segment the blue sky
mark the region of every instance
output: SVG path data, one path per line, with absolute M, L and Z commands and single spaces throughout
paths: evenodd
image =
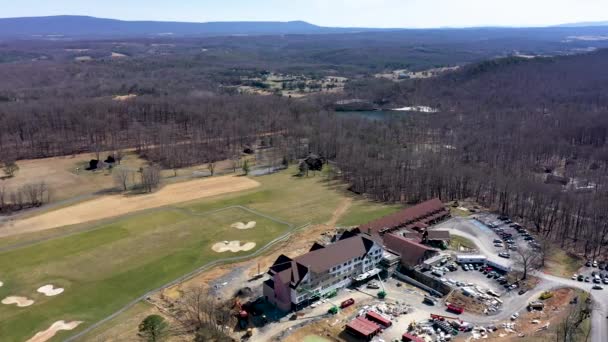
M 304 20 L 316 24 L 325 26 L 394 27 L 445 27 L 496 26 L 541 26 L 572 22 L 608 20 L 608 0 L 214 0 L 22 0 L 10 0 L 1 5 L 0 17 L 40 16 L 65 14 L 84 15 L 130 20 L 153 20 L 201 22 L 210 21 L 231 21 L 235 20 L 270 21 Z

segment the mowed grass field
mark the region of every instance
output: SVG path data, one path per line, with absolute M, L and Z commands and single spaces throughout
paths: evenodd
M 0 299 L 9 296 L 25 296 L 36 301 L 31 307 L 19 308 L 14 305 L 0 305 L 0 336 L 2 341 L 23 341 L 59 320 L 76 320 L 85 322 L 72 332 L 59 332 L 53 340 L 59 341 L 110 315 L 134 299 L 214 260 L 234 256 L 250 254 L 289 230 L 289 226 L 239 208 L 226 208 L 236 205 L 241 205 L 290 223 L 294 226 L 326 222 L 348 194 L 342 191 L 342 186 L 328 183 L 321 177 L 298 178 L 292 176 L 292 170 L 272 175 L 254 178 L 262 185 L 253 189 L 223 195 L 144 212 L 92 226 L 66 227 L 54 229 L 57 233 L 69 231 L 69 235 L 7 252 L 0 253 L 0 281 L 6 283 L 0 289 Z M 355 224 L 366 222 L 368 216 L 377 216 L 391 210 L 377 204 L 360 201 L 346 213 L 348 223 Z M 256 243 L 256 248 L 247 252 L 212 252 L 211 245 L 226 240 L 237 240 Z M 65 288 L 65 292 L 55 297 L 46 297 L 36 292 L 37 287 L 48 284 Z M 233 222 L 257 221 L 256 228 L 248 230 L 240 230 L 229 227 Z M 82 228 L 95 230 L 77 232 Z

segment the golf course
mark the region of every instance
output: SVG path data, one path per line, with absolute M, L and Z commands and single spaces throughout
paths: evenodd
M 286 172 L 255 178 L 260 187 L 142 211 L 94 222 L 45 230 L 42 242 L 32 233 L 10 238 L 15 248 L 4 245 L 0 257 L 0 298 L 14 298 L 0 306 L 0 335 L 3 341 L 24 341 L 60 322 L 83 322 L 55 332 L 53 340 L 62 340 L 109 316 L 137 298 L 209 263 L 220 259 L 250 255 L 277 238 L 302 225 L 323 222 L 331 216 L 334 209 L 347 194 L 337 185 L 330 184 L 322 177 L 293 177 L 293 172 Z M 386 207 L 360 200 L 353 207 L 357 211 L 345 215 L 344 220 L 353 223 L 362 219 L 359 210 L 365 213 L 365 217 L 384 214 Z M 60 293 L 50 296 L 36 291 L 42 286 Z

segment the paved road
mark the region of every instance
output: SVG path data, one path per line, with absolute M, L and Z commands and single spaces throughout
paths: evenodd
M 543 280 L 534 290 L 526 295 L 521 297 L 521 300 L 504 308 L 501 313 L 493 316 L 488 316 L 480 319 L 479 317 L 463 315 L 463 318 L 472 320 L 482 323 L 488 323 L 508 319 L 514 312 L 518 312 L 524 309 L 529 301 L 536 297 L 544 291 L 557 288 L 564 287 L 579 289 L 590 293 L 594 302 L 594 310 L 592 314 L 592 326 L 591 342 L 604 342 L 608 341 L 608 290 L 592 290 L 593 284 L 580 282 L 539 272 L 537 272 L 533 275 Z M 493 245 L 493 239 L 498 237 L 491 229 L 480 227 L 470 219 L 457 217 L 442 223 L 437 228 L 444 229 L 450 230 L 451 234 L 463 237 L 475 243 L 480 252 L 488 257 L 488 259 L 501 265 L 513 267 L 513 262 L 508 259 L 504 259 L 497 256 L 497 250 Z

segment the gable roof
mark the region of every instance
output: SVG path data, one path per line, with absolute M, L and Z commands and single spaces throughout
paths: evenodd
M 389 233 L 389 234 L 384 235 L 383 239 L 386 248 L 400 255 L 403 263 L 409 266 L 414 266 L 420 263 L 425 257 L 426 253 L 432 252 L 433 254 L 438 252 L 436 249 L 423 245 L 415 241 L 402 237 L 398 235 Z
M 269 273 L 274 276 L 278 274 L 278 278 L 275 277 L 275 283 L 278 279 L 285 284 L 290 283 L 292 287 L 297 287 L 301 280 L 310 272 L 321 273 L 327 271 L 333 267 L 344 263 L 357 257 L 366 255 L 374 245 L 375 242 L 372 239 L 362 235 L 358 235 L 340 240 L 332 244 L 325 246 L 315 243 L 309 252 L 293 259 L 281 254 L 270 268 Z
M 415 206 L 407 208 L 395 213 L 365 224 L 360 227 L 361 232 L 369 232 L 377 234 L 381 233 L 384 229 L 390 229 L 405 225 L 422 219 L 431 214 L 438 212 L 445 211 L 445 207 L 441 201 L 437 198 L 435 198 L 428 201 L 423 202 Z
M 341 264 L 356 257 L 365 255 L 371 249 L 374 244 L 373 241 L 363 236 L 359 235 L 338 241 L 321 249 L 317 249 L 294 259 L 296 262 L 308 268 L 315 273 L 319 273 L 327 271 L 333 267 Z

